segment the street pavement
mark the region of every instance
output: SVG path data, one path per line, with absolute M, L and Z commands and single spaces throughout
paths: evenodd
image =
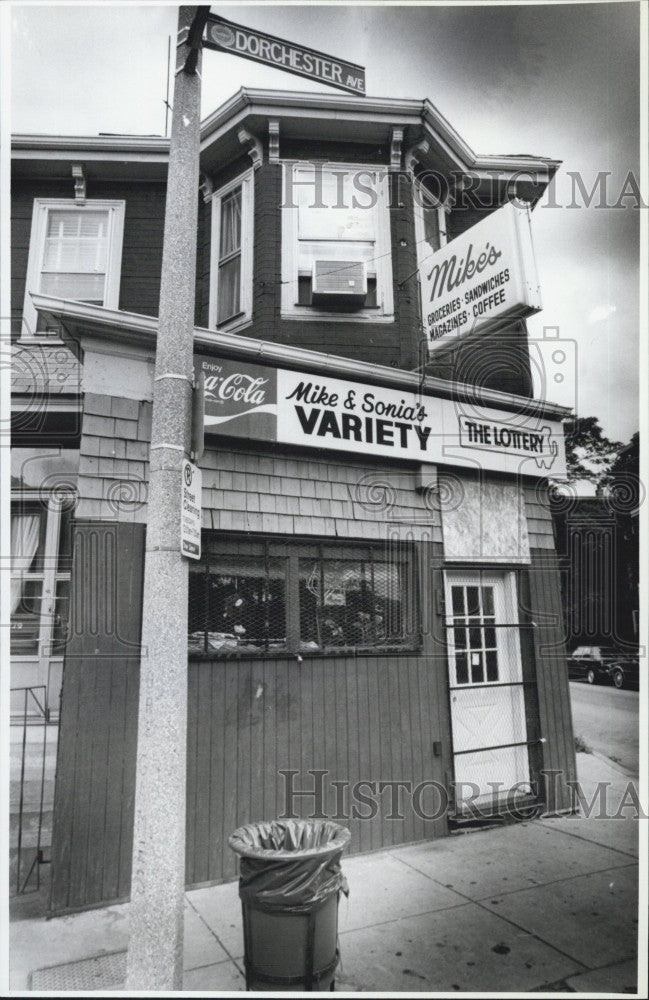
M 605 756 L 637 777 L 639 773 L 639 692 L 632 690 L 617 690 L 611 685 L 589 685 L 583 680 L 572 680 L 569 684 L 572 708 L 574 735 L 582 739 L 589 748 Z
M 606 806 L 618 819 L 601 817 L 597 806 L 590 815 L 547 817 L 490 829 L 455 834 L 446 838 L 342 859 L 351 894 L 339 905 L 339 942 L 341 962 L 336 975 L 336 992 L 506 993 L 646 994 L 646 905 L 638 909 L 638 838 L 647 836 L 647 821 L 634 819 L 629 790 L 629 776 L 599 755 L 578 754 L 578 773 L 586 803 L 593 799 L 598 782 L 607 782 Z M 123 989 L 129 929 L 129 905 L 125 904 L 45 921 L 23 900 L 15 903 L 10 940 L 10 994 L 33 991 L 100 993 Z M 237 882 L 187 891 L 185 906 L 184 990 L 205 994 L 243 990 L 243 937 Z M 640 912 L 642 921 L 640 980 L 636 965 Z

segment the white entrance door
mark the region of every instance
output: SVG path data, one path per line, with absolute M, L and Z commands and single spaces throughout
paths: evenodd
M 480 805 L 504 799 L 516 789 L 520 795 L 529 780 L 527 735 L 519 633 L 515 623 L 519 622 L 515 574 L 507 572 L 458 570 L 446 572 L 445 585 L 450 701 L 457 808 L 469 802 Z

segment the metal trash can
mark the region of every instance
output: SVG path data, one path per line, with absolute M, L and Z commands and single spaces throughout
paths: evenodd
M 229 837 L 229 847 L 240 856 L 239 894 L 242 904 L 246 989 L 258 991 L 322 991 L 335 989 L 335 971 L 339 957 L 337 942 L 339 892 L 349 891 L 340 866 L 340 858 L 350 839 L 350 832 L 336 823 L 326 820 L 276 820 L 242 826 Z

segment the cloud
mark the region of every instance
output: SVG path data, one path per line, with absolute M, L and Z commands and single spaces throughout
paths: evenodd
M 589 313 L 587 322 L 590 324 L 598 323 L 607 319 L 618 310 L 615 305 L 609 303 L 596 306 Z

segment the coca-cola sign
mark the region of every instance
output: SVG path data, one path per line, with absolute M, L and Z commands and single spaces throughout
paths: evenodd
M 195 359 L 199 370 L 203 372 L 205 380 L 205 429 L 239 437 L 275 439 L 277 430 L 277 370 L 247 363 L 216 359 L 202 356 Z
M 507 204 L 472 227 L 423 261 L 420 270 L 423 321 L 431 351 L 469 333 L 482 332 L 506 321 L 524 317 L 541 310 L 541 301 L 531 236 L 529 209 Z

